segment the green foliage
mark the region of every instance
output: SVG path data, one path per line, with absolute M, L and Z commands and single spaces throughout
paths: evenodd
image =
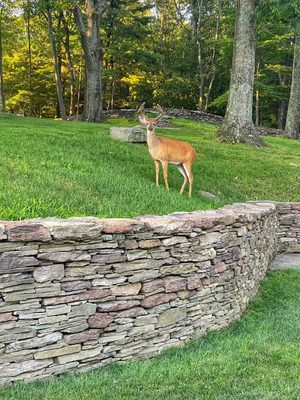
M 300 336 L 300 317 L 299 313 L 300 301 L 300 270 L 289 270 L 269 273 L 268 277 L 261 285 L 258 296 L 253 300 L 239 322 L 221 332 L 212 333 L 202 338 L 191 342 L 182 347 L 169 349 L 155 359 L 110 366 L 78 375 L 70 375 L 32 384 L 16 384 L 12 388 L 0 390 L 0 397 L 4 400 L 55 400 L 59 397 L 65 400 L 125 399 L 132 400 L 251 400 L 298 400 L 300 387 L 299 380 L 300 358 L 299 342 Z

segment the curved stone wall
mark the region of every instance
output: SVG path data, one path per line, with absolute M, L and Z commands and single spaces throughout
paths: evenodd
M 293 235 L 293 243 L 299 240 L 299 204 L 285 205 L 266 203 L 244 203 L 204 212 L 178 213 L 163 217 L 147 216 L 134 219 L 98 219 L 94 218 L 46 219 L 15 222 L 0 222 L 0 385 L 8 385 L 17 380 L 29 381 L 48 377 L 70 371 L 81 371 L 128 359 L 153 356 L 163 349 L 226 326 L 238 318 L 256 292 L 257 288 L 277 250 L 277 234 L 281 243 L 280 249 L 284 250 L 284 235 Z M 293 217 L 283 218 L 286 209 Z

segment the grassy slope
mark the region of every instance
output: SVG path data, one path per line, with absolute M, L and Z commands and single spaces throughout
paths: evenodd
M 0 115 L 0 219 L 18 219 L 53 216 L 65 217 L 87 215 L 122 217 L 146 214 L 164 214 L 176 211 L 185 211 L 217 207 L 199 195 L 200 190 L 208 191 L 220 196 L 221 200 L 219 205 L 249 199 L 300 200 L 299 165 L 300 142 L 277 138 L 266 138 L 271 147 L 260 150 L 241 145 L 232 146 L 215 142 L 213 138 L 216 127 L 208 124 L 199 124 L 181 120 L 174 121 L 174 125 L 181 125 L 176 129 L 158 129 L 158 133 L 189 141 L 196 147 L 198 154 L 194 167 L 195 184 L 193 199 L 188 199 L 187 194 L 180 196 L 178 192 L 182 182 L 182 177 L 174 166 L 170 166 L 170 192 L 166 193 L 162 185 L 158 190 L 154 182 L 154 164 L 150 157 L 146 146 L 122 143 L 110 140 L 108 135 L 109 127 L 113 124 L 131 124 L 124 121 L 114 121 L 104 124 L 94 124 L 45 120 L 4 115 Z
M 260 294 L 251 304 L 241 320 L 222 332 L 210 334 L 204 338 L 191 342 L 182 348 L 170 349 L 158 357 L 151 360 L 111 366 L 76 376 L 67 376 L 47 382 L 39 382 L 28 385 L 17 385 L 9 389 L 0 391 L 0 398 L 4 400 L 122 400 L 197 400 L 299 400 L 300 386 L 300 346 L 300 270 L 271 272 L 268 279 L 261 285 Z

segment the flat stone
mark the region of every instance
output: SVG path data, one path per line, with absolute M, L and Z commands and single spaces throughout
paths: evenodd
M 61 286 L 64 291 L 69 292 L 76 291 L 80 291 L 86 289 L 90 289 L 91 287 L 91 282 L 89 281 L 72 281 L 68 282 L 62 282 Z
M 158 247 L 162 244 L 161 243 L 159 239 L 149 239 L 147 240 L 140 240 L 139 243 L 139 247 L 143 249 L 149 249 L 153 248 Z
M 166 246 L 173 246 L 178 244 L 187 243 L 188 241 L 186 237 L 184 236 L 173 236 L 173 237 L 165 239 L 162 240 L 163 245 Z
M 158 319 L 158 324 L 159 324 L 164 327 L 166 326 L 173 325 L 182 320 L 186 318 L 187 314 L 186 309 L 186 307 L 180 307 L 176 308 L 172 308 L 161 313 Z
M 52 360 L 44 360 L 40 361 L 34 360 L 30 360 L 18 363 L 13 363 L 9 365 L 5 364 L 0 365 L 0 376 L 1 378 L 6 377 L 10 377 L 10 378 L 18 376 L 27 372 L 37 371 L 38 370 L 43 369 L 47 367 L 52 364 Z
M 126 256 L 121 254 L 117 254 L 105 254 L 93 256 L 91 262 L 94 263 L 103 263 L 108 264 L 121 262 L 126 260 Z
M 148 314 L 147 313 L 145 309 L 141 307 L 135 307 L 133 308 L 119 312 L 115 315 L 115 318 L 135 318 L 141 316 Z
M 142 284 L 140 282 L 136 282 L 138 283 L 134 283 L 120 286 L 115 286 L 111 288 L 111 293 L 116 296 L 134 296 L 138 294 L 140 292 Z
M 78 353 L 81 349 L 81 345 L 79 344 L 74 344 L 76 345 L 71 345 L 63 347 L 56 349 L 42 351 L 38 351 L 34 356 L 35 359 L 38 360 L 56 357 L 69 354 Z
M 131 300 L 133 301 L 127 300 L 129 301 L 121 300 L 117 300 L 107 303 L 103 303 L 98 305 L 98 310 L 101 311 L 118 311 L 127 309 L 140 305 L 140 303 L 139 301 Z
M 144 299 L 141 303 L 143 307 L 147 308 L 151 308 L 156 306 L 162 304 L 166 303 L 177 298 L 177 296 L 175 293 L 172 293 L 168 294 L 159 294 L 148 297 Z
M 97 239 L 101 237 L 102 227 L 103 229 L 103 224 L 101 220 L 94 218 L 89 219 L 87 218 L 74 218 L 65 220 L 61 219 L 43 219 L 43 224 L 50 232 L 52 236 L 55 240 L 76 240 Z
M 59 364 L 64 364 L 76 361 L 81 361 L 86 359 L 93 358 L 99 356 L 101 352 L 103 347 L 101 346 L 97 346 L 99 347 L 95 348 L 78 352 L 68 355 L 62 355 L 58 357 L 58 360 Z
M 109 326 L 113 321 L 113 317 L 111 316 L 107 313 L 97 313 L 89 317 L 88 322 L 89 326 L 92 328 L 105 328 Z
M 87 302 L 79 305 L 72 305 L 70 313 L 68 314 L 69 318 L 75 318 L 73 317 L 83 316 L 87 318 L 89 316 L 95 313 L 96 311 L 97 306 L 96 304 Z
M 186 290 L 187 280 L 188 279 L 175 276 L 171 276 L 169 277 L 165 277 L 164 280 L 164 284 L 166 293 L 172 292 L 176 292 L 182 290 Z
M 88 330 L 78 333 L 67 335 L 64 336 L 64 338 L 68 344 L 75 344 L 80 343 L 97 340 L 99 338 L 100 330 L 98 329 L 88 329 Z
M 38 258 L 42 260 L 51 261 L 58 263 L 62 263 L 76 261 L 90 261 L 91 257 L 88 253 L 81 251 L 70 251 L 66 252 L 59 252 L 43 253 L 39 254 Z
M 80 300 L 96 300 L 105 298 L 111 295 L 111 290 L 109 289 L 91 289 L 87 291 L 78 295 Z
M 0 257 L 0 274 L 4 274 L 18 272 L 22 272 L 31 271 L 35 268 L 33 267 L 40 265 L 40 262 L 34 257 L 13 257 L 15 256 L 7 257 L 2 257 L 4 256 Z
M 35 281 L 40 283 L 55 280 L 61 280 L 64 276 L 64 264 L 52 264 L 54 265 L 42 266 L 38 267 L 34 269 L 33 274 Z
M 155 279 L 149 282 L 145 282 L 143 285 L 142 290 L 143 293 L 149 293 L 161 288 L 164 287 L 164 280 L 162 279 Z
M 7 236 L 9 241 L 16 241 L 29 242 L 33 241 L 46 242 L 51 240 L 51 236 L 47 228 L 41 224 L 21 222 L 17 222 L 8 225 L 7 230 Z
M 272 270 L 273 269 L 281 269 L 296 268 L 300 268 L 300 254 L 289 254 L 283 253 L 285 254 L 281 254 L 277 255 L 271 265 Z
M 53 344 L 61 340 L 63 335 L 59 332 L 55 332 L 44 336 L 38 337 L 34 337 L 30 339 L 25 340 L 21 340 L 11 343 L 6 346 L 6 353 L 10 353 L 27 349 L 30 349 L 43 347 L 47 345 Z

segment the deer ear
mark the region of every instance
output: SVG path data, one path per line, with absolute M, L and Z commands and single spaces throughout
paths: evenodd
M 146 124 L 147 124 L 147 120 L 145 116 L 141 115 L 139 115 L 139 119 L 141 123 Z

